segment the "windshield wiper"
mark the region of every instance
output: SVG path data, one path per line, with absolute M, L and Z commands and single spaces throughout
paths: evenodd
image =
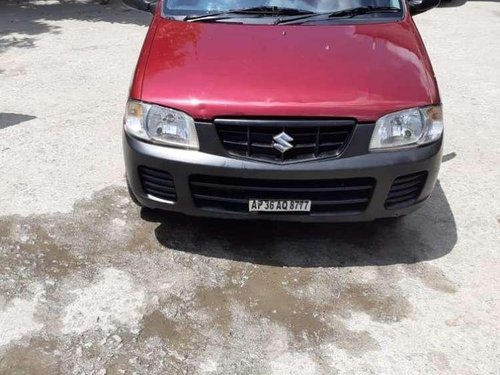
M 298 23 L 328 19 L 333 18 L 352 18 L 361 15 L 373 13 L 396 13 L 401 12 L 401 9 L 396 7 L 386 7 L 366 6 L 358 7 L 346 9 L 338 11 L 321 13 L 309 14 L 294 18 L 276 20 L 275 24 L 289 24 Z
M 228 10 L 226 11 L 196 16 L 186 16 L 183 20 L 188 22 L 205 21 L 215 21 L 230 18 L 239 15 L 271 16 L 288 16 L 311 15 L 315 15 L 316 13 L 307 10 L 292 8 L 269 6 L 261 6 L 255 7 Z
M 359 7 L 347 9 L 331 13 L 327 16 L 330 18 L 339 17 L 354 17 L 360 15 L 371 13 L 391 13 L 400 12 L 402 9 L 395 7 L 385 7 L 367 6 Z

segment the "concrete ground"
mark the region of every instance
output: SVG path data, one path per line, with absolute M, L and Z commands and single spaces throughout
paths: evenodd
M 74 1 L 0 2 L 0 374 L 120 374 L 124 373 L 153 374 L 191 373 L 200 374 L 290 374 L 381 373 L 500 374 L 499 330 L 500 326 L 500 202 L 498 188 L 500 181 L 500 2 L 457 0 L 416 18 L 436 70 L 446 111 L 446 140 L 444 161 L 435 193 L 424 208 L 399 223 L 383 222 L 342 225 L 313 225 L 224 222 L 142 212 L 131 203 L 126 192 L 120 140 L 121 119 L 130 79 L 150 16 L 113 4 L 104 7 L 91 2 Z

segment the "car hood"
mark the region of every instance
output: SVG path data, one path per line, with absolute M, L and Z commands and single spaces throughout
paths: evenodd
M 158 18 L 153 24 L 155 30 L 149 34 L 149 54 L 142 70 L 142 84 L 138 99 L 179 109 L 200 120 L 226 116 L 311 116 L 352 117 L 362 121 L 372 121 L 387 113 L 407 108 L 439 102 L 439 96 L 431 65 L 419 35 L 411 19 L 398 22 L 374 24 L 307 26 L 291 25 L 272 26 L 213 23 L 188 23 Z

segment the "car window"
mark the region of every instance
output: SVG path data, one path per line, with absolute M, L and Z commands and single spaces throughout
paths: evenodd
M 337 11 L 357 7 L 371 6 L 376 7 L 387 7 L 402 8 L 400 0 L 164 0 L 165 7 L 163 11 L 167 14 L 177 15 L 182 14 L 188 15 L 193 14 L 200 14 L 253 7 L 266 6 L 270 6 L 292 8 L 316 12 L 322 12 Z

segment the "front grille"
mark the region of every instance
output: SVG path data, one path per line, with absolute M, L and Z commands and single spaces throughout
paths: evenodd
M 427 177 L 427 172 L 420 172 L 412 174 L 401 176 L 395 179 L 392 185 L 385 203 L 385 207 L 389 209 L 396 208 L 400 208 L 412 205 L 416 202 L 425 184 Z
M 308 160 L 312 159 L 338 156 L 346 146 L 356 123 L 352 120 L 245 120 L 219 119 L 214 121 L 222 144 L 227 152 L 231 155 L 239 157 L 278 163 Z M 273 138 L 283 132 L 293 139 L 288 142 L 294 147 L 282 152 L 273 146 L 276 142 Z
M 167 172 L 162 171 L 141 166 L 139 169 L 139 174 L 143 189 L 146 194 L 159 198 L 163 200 L 172 201 L 176 201 L 177 197 L 174 182 L 172 176 Z
M 370 178 L 335 179 L 327 180 L 270 180 L 204 176 L 198 175 L 190 177 L 190 186 L 193 199 L 197 207 L 204 210 L 237 213 L 243 213 L 248 212 L 248 205 L 249 199 L 289 199 L 312 200 L 311 214 L 339 214 L 358 213 L 364 211 L 369 204 L 375 185 L 375 180 Z M 310 214 L 301 212 L 296 214 Z

